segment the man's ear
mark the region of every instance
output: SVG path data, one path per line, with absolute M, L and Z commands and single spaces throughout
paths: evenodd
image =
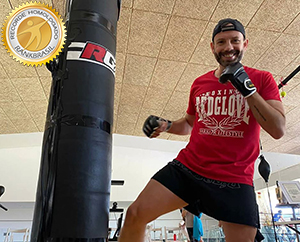
M 244 42 L 244 49 L 247 50 L 248 44 L 248 43 L 249 42 L 247 38 Z
M 210 44 L 210 45 L 212 53 L 214 53 L 214 45 L 212 41 Z

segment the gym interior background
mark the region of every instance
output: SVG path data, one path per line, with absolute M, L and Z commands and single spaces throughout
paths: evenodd
M 209 46 L 213 27 L 219 19 L 226 17 L 237 18 L 245 25 L 249 46 L 243 61 L 244 65 L 269 71 L 273 74 L 278 84 L 300 65 L 300 0 L 196 0 L 123 0 L 117 35 L 117 66 L 115 90 L 113 138 L 114 142 L 112 179 L 125 181 L 124 186 L 112 186 L 111 203 L 118 202 L 118 206 L 125 208 L 133 201 L 155 171 L 174 158 L 177 153 L 188 141 L 189 137 L 164 134 L 158 139 L 152 140 L 145 138 L 141 130 L 142 124 L 150 113 L 172 120 L 183 117 L 186 109 L 190 85 L 196 77 L 216 67 L 216 63 Z M 51 76 L 45 67 L 27 67 L 13 60 L 1 45 L 0 55 L 0 184 L 6 186 L 6 191 L 0 200 L 1 204 L 9 208 L 8 213 L 0 209 L 0 242 L 7 228 L 30 227 L 35 199 L 35 193 L 40 161 L 41 144 L 51 82 Z M 262 131 L 261 137 L 264 154 L 272 169 L 270 184 L 273 210 L 278 211 L 275 207 L 277 203 L 274 186 L 276 181 L 290 181 L 300 178 L 300 140 L 299 136 L 300 124 L 299 120 L 300 112 L 299 103 L 300 73 L 281 89 L 287 93 L 282 99 L 285 108 L 287 120 L 287 133 L 281 140 L 274 140 Z M 2 0 L 0 4 L 0 22 L 2 23 L 11 10 L 26 2 L 22 0 Z M 179 210 L 158 219 L 153 224 L 157 227 L 167 226 L 172 227 L 177 226 L 180 219 Z M 256 167 L 255 180 L 256 191 L 261 192 L 262 210 L 269 213 L 269 206 L 264 183 L 258 174 Z M 53 0 L 42 1 L 52 6 L 60 13 L 64 13 L 65 1 Z M 215 229 L 216 222 L 204 216 L 206 229 Z M 110 226 L 114 227 L 119 214 L 111 214 Z M 284 209 L 284 213 L 291 214 L 290 209 Z

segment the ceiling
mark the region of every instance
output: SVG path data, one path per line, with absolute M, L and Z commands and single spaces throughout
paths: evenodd
M 213 26 L 222 18 L 229 17 L 238 19 L 245 25 L 249 46 L 242 63 L 251 67 L 269 71 L 273 74 L 278 84 L 281 77 L 285 78 L 289 74 L 300 64 L 300 0 L 294 0 L 151 0 L 122 0 L 122 8 L 118 25 L 116 61 L 117 65 L 115 90 L 114 121 L 114 133 L 138 136 L 142 136 L 142 124 L 148 115 L 153 114 L 172 120 L 178 119 L 184 116 L 187 106 L 190 85 L 196 77 L 218 67 L 209 47 Z M 26 133 L 43 131 L 51 81 L 50 74 L 45 67 L 27 67 L 13 60 L 1 44 L 0 53 L 0 134 Z M 298 74 L 284 88 L 288 95 L 282 99 L 286 111 L 287 123 L 287 133 L 281 140 L 274 140 L 263 131 L 261 136 L 264 151 L 294 154 L 300 155 L 299 119 L 300 115 L 300 74 Z M 2 23 L 11 10 L 26 2 L 21 0 L 1 0 L 0 7 L 0 22 Z M 59 0 L 44 0 L 43 2 L 53 6 L 59 13 L 64 14 L 65 1 Z M 189 137 L 172 135 L 165 133 L 160 138 L 173 140 L 188 141 Z

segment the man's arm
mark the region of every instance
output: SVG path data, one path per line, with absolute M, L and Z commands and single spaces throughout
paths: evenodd
M 269 100 L 265 101 L 257 92 L 252 95 L 246 99 L 249 106 L 253 114 L 257 121 L 263 129 L 267 132 L 275 139 L 279 139 L 284 135 L 285 131 L 285 119 L 284 110 L 283 106 L 281 102 L 277 100 Z
M 245 97 L 252 112 L 254 116 L 263 129 L 269 133 L 273 138 L 278 139 L 284 135 L 285 131 L 285 119 L 283 106 L 281 102 L 277 100 L 268 100 L 266 101 L 261 97 L 256 88 L 245 71 L 241 63 L 237 62 L 237 63 L 227 66 L 223 71 L 219 79 L 219 82 L 224 84 L 228 81 Z
M 190 115 L 186 114 L 185 117 L 173 122 L 172 123 L 171 127 L 168 131 L 168 133 L 170 133 L 180 135 L 188 135 L 191 133 L 193 125 L 195 119 L 195 115 Z
M 183 209 L 182 208 L 182 213 L 181 214 L 184 221 L 187 213 L 187 210 Z
M 175 121 L 171 121 L 171 125 L 168 130 L 168 126 L 170 123 L 170 121 L 162 119 L 158 117 L 154 116 L 154 118 L 149 117 L 145 122 L 143 128 L 145 134 L 150 138 L 155 138 L 160 135 L 161 132 L 166 132 L 179 135 L 186 135 L 190 134 L 192 129 L 195 118 L 195 115 L 188 115 L 187 113 L 185 117 Z

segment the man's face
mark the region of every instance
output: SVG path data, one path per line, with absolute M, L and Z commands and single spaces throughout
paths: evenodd
M 225 67 L 228 65 L 241 61 L 242 58 L 245 50 L 246 50 L 248 44 L 248 40 L 244 40 L 244 39 L 243 35 L 239 32 L 234 30 L 232 31 L 227 31 L 218 33 L 214 38 L 214 40 L 211 44 L 211 48 L 213 53 L 214 54 L 216 59 L 221 66 Z

